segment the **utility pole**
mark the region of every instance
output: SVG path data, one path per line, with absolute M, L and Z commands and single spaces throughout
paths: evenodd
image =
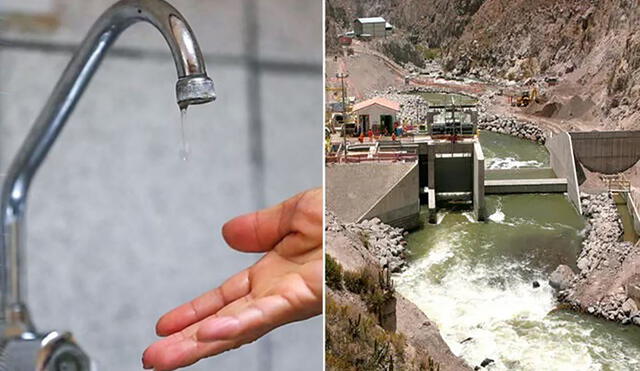
M 345 155 L 345 159 L 346 161 L 347 149 L 347 144 L 346 135 L 347 137 L 346 128 L 346 120 L 347 116 L 346 101 L 346 89 L 344 79 L 348 77 L 348 73 L 336 73 L 336 78 L 341 80 L 342 101 L 343 115 L 342 131 L 343 139 L 343 147 Z
M 415 125 L 418 131 L 420 130 L 420 111 L 419 113 L 420 107 L 420 99 L 417 99 L 416 102 L 416 125 Z

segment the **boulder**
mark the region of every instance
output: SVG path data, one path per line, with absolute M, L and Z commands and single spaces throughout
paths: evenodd
M 559 291 L 564 290 L 568 288 L 572 280 L 574 279 L 575 275 L 571 268 L 565 265 L 559 265 L 550 276 L 549 281 L 550 286 Z
M 480 365 L 481 367 L 485 367 L 495 362 L 494 360 L 489 358 L 485 358 L 481 363 Z
M 638 311 L 638 307 L 633 299 L 629 298 L 622 304 L 621 308 L 624 313 L 628 315 L 634 313 Z

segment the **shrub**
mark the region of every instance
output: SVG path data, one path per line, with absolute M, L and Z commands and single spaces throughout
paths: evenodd
M 420 45 L 417 47 L 419 51 L 420 50 L 425 60 L 435 60 L 439 59 L 442 53 L 440 48 L 431 48 Z
M 369 237 L 369 233 L 365 232 L 366 231 L 361 231 L 358 233 L 358 237 L 360 241 L 366 249 L 370 249 Z
M 358 271 L 353 272 L 349 271 L 345 271 L 343 275 L 345 287 L 351 292 L 360 295 L 366 295 L 368 292 L 373 290 L 375 285 L 375 276 L 370 268 L 366 267 Z
M 325 272 L 326 285 L 330 288 L 336 290 L 342 290 L 343 286 L 342 282 L 343 276 L 343 270 L 340 264 L 333 258 L 329 255 L 325 254 L 326 258 L 325 262 L 325 266 L 326 274 Z
M 344 283 L 345 288 L 351 292 L 359 295 L 365 291 L 365 285 L 359 272 L 345 271 L 343 275 Z
M 350 305 L 339 305 L 330 295 L 327 299 L 326 322 L 326 370 L 416 370 L 435 371 L 439 370 L 439 365 L 422 352 L 409 357 L 405 355 L 407 344 L 404 336 L 388 332 L 376 325 L 374 318 L 369 314 L 360 312 L 357 308 Z

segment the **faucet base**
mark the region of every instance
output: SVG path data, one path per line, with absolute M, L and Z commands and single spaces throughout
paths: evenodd
M 0 371 L 91 371 L 92 367 L 90 359 L 76 343 L 69 332 L 61 333 L 53 331 L 47 334 L 38 334 L 26 332 L 17 337 L 5 338 L 0 344 Z

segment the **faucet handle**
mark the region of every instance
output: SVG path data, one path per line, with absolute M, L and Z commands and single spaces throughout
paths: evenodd
M 91 371 L 95 369 L 90 359 L 82 349 L 77 345 L 69 332 L 62 332 L 52 331 L 45 335 L 27 332 L 15 337 L 4 339 L 0 345 L 0 371 Z

